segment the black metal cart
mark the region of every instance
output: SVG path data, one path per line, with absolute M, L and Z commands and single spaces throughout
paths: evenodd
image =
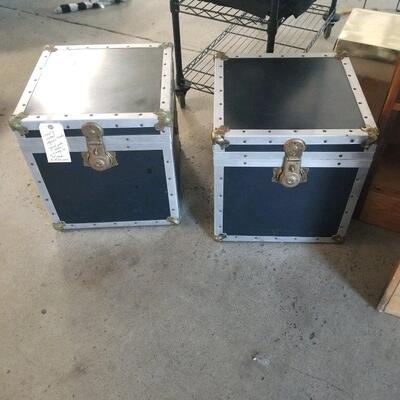
M 339 18 L 336 12 L 337 0 L 332 0 L 330 5 L 314 3 L 307 11 L 297 18 L 278 18 L 280 0 L 272 0 L 270 17 L 264 19 L 233 8 L 216 5 L 207 1 L 195 0 L 170 0 L 175 48 L 176 72 L 176 94 L 182 108 L 185 108 L 185 98 L 187 91 L 191 88 L 208 93 L 213 94 L 214 77 L 214 57 L 216 53 L 237 54 L 250 54 L 261 53 L 265 51 L 272 53 L 308 52 L 322 33 L 328 38 L 332 28 Z M 182 62 L 180 23 L 180 13 L 227 23 L 228 27 L 209 44 L 203 51 L 184 68 Z

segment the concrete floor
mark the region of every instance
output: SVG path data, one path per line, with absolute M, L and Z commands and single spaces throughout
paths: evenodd
M 182 153 L 183 223 L 179 227 L 124 229 L 60 233 L 53 230 L 7 121 L 45 44 L 108 43 L 172 40 L 167 0 L 134 0 L 128 4 L 97 12 L 91 11 L 55 18 L 52 12 L 59 0 L 0 0 L 0 278 L 0 400 L 7 400 L 80 400 L 149 399 L 164 400 L 212 399 L 291 400 L 375 400 L 400 398 L 400 361 L 399 320 L 376 312 L 375 307 L 400 255 L 399 235 L 354 221 L 345 245 L 220 244 L 211 240 L 212 206 L 211 202 L 212 174 L 209 135 L 211 128 L 212 97 L 192 91 L 188 97 L 188 109 L 180 114 Z M 183 22 L 185 58 L 190 58 L 220 30 L 221 26 L 188 17 Z M 316 49 L 330 50 L 334 41 L 333 37 L 329 41 L 319 40 Z M 361 1 L 342 1 L 341 6 L 356 5 Z M 260 353 L 259 362 L 251 361 L 254 353 Z

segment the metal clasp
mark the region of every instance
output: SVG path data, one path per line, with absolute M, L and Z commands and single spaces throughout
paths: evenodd
M 285 155 L 282 168 L 274 168 L 273 173 L 272 181 L 280 184 L 288 188 L 293 188 L 297 186 L 301 183 L 307 182 L 308 172 L 308 168 L 301 168 L 301 161 L 302 155 L 306 148 L 304 141 L 297 139 L 289 139 L 284 145 Z
M 97 171 L 104 171 L 118 165 L 115 153 L 106 151 L 103 140 L 103 128 L 97 124 L 92 122 L 89 122 L 82 125 L 81 130 L 86 139 L 88 151 L 81 153 L 84 161 L 84 165 L 93 169 Z

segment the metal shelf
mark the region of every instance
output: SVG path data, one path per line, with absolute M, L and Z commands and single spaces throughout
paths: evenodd
M 180 8 L 180 13 L 227 23 L 236 25 L 256 28 L 260 22 L 266 22 L 268 21 L 248 13 L 233 8 L 216 5 L 205 1 L 193 0 L 179 0 Z M 322 16 L 329 11 L 329 6 L 317 4 L 313 4 L 307 11 L 308 14 L 313 14 Z
M 226 7 L 217 6 L 207 2 L 195 0 L 181 0 L 179 12 L 229 23 L 230 25 L 203 50 L 200 54 L 185 67 L 183 72 L 186 79 L 191 82 L 191 88 L 213 94 L 214 74 L 214 57 L 217 52 L 222 52 L 229 56 L 238 55 L 252 55 L 264 53 L 266 49 L 268 21 L 234 9 Z M 275 52 L 280 54 L 308 52 L 318 38 L 331 24 L 335 13 L 329 14 L 330 6 L 314 4 L 303 14 L 297 18 L 291 17 L 281 21 L 275 40 Z
M 195 0 L 180 0 L 180 13 L 210 19 L 217 21 L 244 26 L 256 25 L 263 20 L 256 16 L 244 12 L 237 9 L 216 5 L 208 2 Z

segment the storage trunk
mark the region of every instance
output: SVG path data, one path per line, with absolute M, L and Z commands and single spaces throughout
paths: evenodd
M 55 228 L 62 229 L 113 227 L 143 225 L 163 225 L 179 223 L 179 212 L 177 182 L 177 158 L 173 155 L 179 151 L 178 133 L 173 94 L 173 66 L 171 45 L 150 44 L 124 45 L 63 46 L 49 47 L 43 52 L 10 122 L 11 127 L 18 133 L 19 142 L 39 189 L 40 194 L 51 216 Z
M 237 57 L 229 59 L 222 54 L 216 57 L 214 127 L 213 133 L 215 218 L 214 232 L 217 240 L 327 242 L 342 242 L 373 156 L 377 134 L 376 125 L 364 97 L 349 59 L 340 59 L 328 54 L 311 54 L 299 56 L 264 55 L 257 57 Z

